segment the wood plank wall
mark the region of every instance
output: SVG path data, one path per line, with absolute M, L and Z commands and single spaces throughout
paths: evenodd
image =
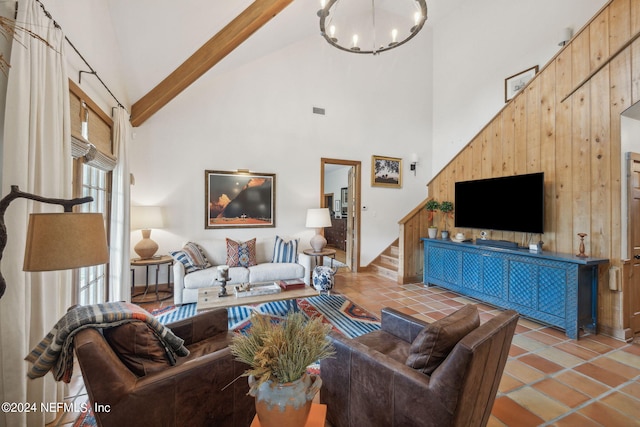
M 508 103 L 428 185 L 429 195 L 438 200 L 454 200 L 454 185 L 456 181 L 504 176 L 541 171 L 545 173 L 545 233 L 539 237 L 519 233 L 493 232 L 491 238 L 515 241 L 523 244 L 540 239 L 544 241 L 544 249 L 566 253 L 577 253 L 579 243 L 578 232 L 589 234 L 585 241 L 587 254 L 611 259 L 611 265 L 621 266 L 621 193 L 624 182 L 621 161 L 620 115 L 627 108 L 640 100 L 640 39 L 633 40 L 640 30 L 640 0 L 612 0 L 555 56 L 517 96 Z M 601 332 L 623 338 L 628 319 L 623 319 L 622 312 L 625 294 L 608 290 L 608 267 L 600 268 L 598 325 Z M 467 237 L 478 237 L 481 230 L 466 230 Z

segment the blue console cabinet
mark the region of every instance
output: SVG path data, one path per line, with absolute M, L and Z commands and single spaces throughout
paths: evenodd
M 423 280 L 425 285 L 433 284 L 486 302 L 495 306 L 516 310 L 522 315 L 563 329 L 569 338 L 578 339 L 580 327 L 592 333 L 596 333 L 598 265 L 608 263 L 607 259 L 587 258 L 549 252 L 538 253 L 519 248 L 511 249 L 434 239 L 423 238 L 424 248 L 424 267 Z

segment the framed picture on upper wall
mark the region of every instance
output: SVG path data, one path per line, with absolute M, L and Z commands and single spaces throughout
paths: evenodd
M 538 71 L 539 67 L 537 65 L 535 66 L 516 74 L 505 79 L 505 103 L 512 99 L 535 75 Z
M 372 157 L 371 176 L 371 185 L 381 187 L 402 188 L 402 159 L 397 158 L 373 155 Z
M 240 171 L 234 172 L 205 170 L 205 229 L 275 227 L 275 174 L 246 172 Z

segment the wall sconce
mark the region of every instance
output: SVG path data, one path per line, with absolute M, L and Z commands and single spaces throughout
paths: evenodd
M 560 41 L 557 46 L 565 46 L 573 36 L 573 31 L 572 29 L 567 27 L 567 28 L 562 29 L 560 33 Z
M 418 163 L 418 157 L 416 153 L 413 153 L 411 156 L 410 170 L 414 172 L 414 177 L 416 174 L 416 167 Z

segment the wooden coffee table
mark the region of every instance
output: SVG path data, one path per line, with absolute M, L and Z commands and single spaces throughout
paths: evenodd
M 219 297 L 218 294 L 221 290 L 220 286 L 199 289 L 196 310 L 200 311 L 237 306 L 257 304 L 276 301 L 287 300 L 290 308 L 297 312 L 298 308 L 296 299 L 310 297 L 319 295 L 318 291 L 309 286 L 297 289 L 282 291 L 278 293 L 263 295 L 244 297 L 236 297 L 234 293 L 234 285 L 227 285 L 227 290 L 231 295 L 224 297 Z

